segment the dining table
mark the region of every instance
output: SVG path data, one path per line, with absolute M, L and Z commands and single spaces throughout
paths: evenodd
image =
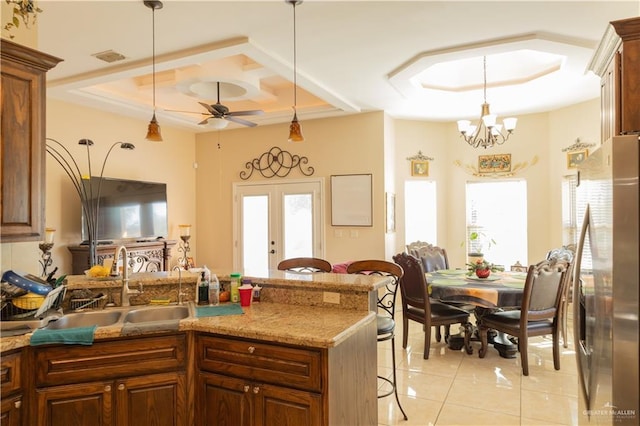
M 474 275 L 469 275 L 466 269 L 445 269 L 426 273 L 428 291 L 431 298 L 446 303 L 453 303 L 457 305 L 469 305 L 473 307 L 473 312 L 478 323 L 483 315 L 499 310 L 520 309 L 527 274 L 522 272 L 493 272 L 486 278 L 479 278 Z M 503 332 L 491 332 L 490 340 L 503 358 L 515 358 L 517 353 L 517 346 Z M 448 345 L 453 349 L 458 349 L 462 347 L 460 343 L 461 336 L 453 335 L 448 338 Z M 479 340 L 475 329 L 471 340 Z

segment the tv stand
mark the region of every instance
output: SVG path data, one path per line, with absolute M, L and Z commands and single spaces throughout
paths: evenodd
M 178 242 L 175 240 L 167 240 L 161 239 L 142 242 L 133 241 L 118 243 L 104 241 L 97 244 L 97 253 L 98 263 L 103 264 L 104 259 L 113 258 L 117 247 L 124 245 L 128 252 L 129 264 L 132 268 L 133 272 L 147 272 L 168 271 L 170 266 L 171 250 Z M 90 268 L 89 259 L 89 248 L 88 244 L 68 245 L 67 247 L 72 255 L 72 274 L 77 275 L 83 275 L 84 271 Z

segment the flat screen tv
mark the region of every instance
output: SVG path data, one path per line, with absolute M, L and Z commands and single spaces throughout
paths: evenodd
M 161 183 L 109 178 L 103 178 L 100 189 L 100 197 L 98 213 L 97 241 L 101 241 L 153 239 L 160 237 L 166 238 L 168 234 L 167 198 L 166 183 Z M 93 197 L 92 203 L 97 199 L 100 177 L 91 177 L 91 186 L 86 188 L 89 198 Z M 88 240 L 85 212 L 82 209 L 82 240 Z

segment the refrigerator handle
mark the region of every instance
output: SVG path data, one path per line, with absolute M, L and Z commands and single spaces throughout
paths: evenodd
M 586 235 L 589 231 L 590 219 L 590 209 L 588 203 L 585 212 L 576 252 L 574 269 L 573 304 L 573 315 L 574 341 L 578 374 L 579 389 L 586 404 L 587 411 L 591 409 L 591 402 L 589 388 L 590 377 L 585 376 L 585 369 L 589 367 L 583 364 L 587 360 L 581 356 L 581 330 L 583 318 L 580 310 L 582 294 L 581 263 Z

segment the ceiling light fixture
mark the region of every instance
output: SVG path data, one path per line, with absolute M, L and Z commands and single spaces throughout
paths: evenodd
M 295 10 L 296 6 L 302 3 L 302 0 L 284 0 L 293 6 L 293 54 L 294 76 L 294 106 L 293 104 L 294 115 L 290 127 L 290 133 L 288 139 L 289 142 L 303 142 L 304 138 L 301 131 L 301 127 L 298 121 L 296 108 L 297 106 L 297 66 L 296 43 L 296 17 Z
M 160 126 L 156 118 L 155 82 L 155 14 L 155 10 L 163 8 L 163 3 L 158 0 L 143 0 L 144 5 L 152 10 L 152 75 L 153 97 L 153 115 L 148 127 L 148 132 L 146 136 L 147 141 L 161 142 L 163 140 L 160 132 Z
M 490 113 L 489 105 L 486 100 L 487 79 L 486 76 L 486 56 L 483 57 L 484 79 L 484 83 L 483 87 L 484 95 L 484 103 L 482 104 L 481 119 L 477 125 L 471 125 L 471 121 L 467 120 L 458 120 L 458 129 L 465 141 L 470 145 L 475 148 L 481 147 L 486 149 L 495 145 L 501 145 L 507 141 L 516 127 L 517 118 L 510 117 L 503 120 L 503 125 L 496 123 L 497 116 Z M 503 126 L 507 133 L 505 137 L 502 131 Z

